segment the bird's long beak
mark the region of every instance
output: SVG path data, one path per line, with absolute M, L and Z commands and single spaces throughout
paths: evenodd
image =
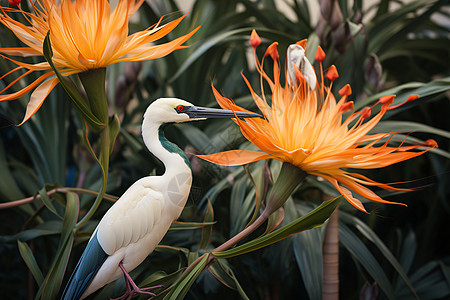
M 191 119 L 198 118 L 235 118 L 237 117 L 241 119 L 258 117 L 262 118 L 261 114 L 247 112 L 235 111 L 212 108 L 192 106 L 182 112 L 187 114 Z

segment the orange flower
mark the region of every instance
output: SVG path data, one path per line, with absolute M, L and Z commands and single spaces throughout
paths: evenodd
M 11 48 L 0 48 L 0 53 L 13 56 L 34 57 L 43 56 L 43 43 L 46 35 L 50 30 L 50 39 L 52 43 L 53 61 L 57 69 L 65 76 L 87 71 L 93 69 L 99 69 L 115 63 L 127 61 L 140 61 L 160 58 L 178 49 L 184 48 L 183 43 L 195 33 L 198 28 L 187 34 L 165 44 L 153 45 L 152 43 L 168 34 L 182 21 L 182 17 L 161 26 L 161 20 L 156 24 L 142 31 L 128 35 L 128 22 L 130 17 L 142 4 L 144 0 L 120 0 L 112 11 L 108 0 L 59 0 L 38 0 L 30 1 L 35 13 L 28 13 L 19 8 L 0 7 L 0 22 L 12 31 L 26 46 Z M 25 71 L 0 92 L 0 101 L 14 100 L 33 90 L 30 99 L 25 116 L 21 124 L 30 118 L 39 108 L 49 93 L 59 82 L 50 66 L 45 60 L 35 64 L 29 64 L 12 59 L 0 54 L 3 58 L 8 59 L 18 66 L 1 77 L 0 80 L 5 77 L 21 70 Z M 25 88 L 10 94 L 5 94 L 6 90 L 35 71 L 47 71 Z M 6 13 L 18 13 L 23 15 L 29 22 L 28 26 L 13 19 Z
M 389 190 L 403 190 L 390 185 L 374 181 L 360 174 L 348 171 L 347 168 L 360 169 L 373 169 L 385 167 L 420 155 L 438 145 L 432 139 L 421 144 L 408 146 L 400 145 L 395 147 L 389 146 L 388 142 L 395 132 L 376 134 L 368 134 L 374 128 L 388 110 L 395 108 L 390 106 L 394 100 L 394 95 L 381 97 L 376 105 L 381 105 L 380 111 L 370 119 L 371 107 L 367 107 L 344 118 L 343 113 L 353 109 L 353 101 L 347 101 L 352 89 L 347 85 L 339 91 L 341 98 L 337 102 L 331 91 L 332 82 L 339 76 L 336 69 L 333 65 L 323 75 L 321 63 L 326 56 L 320 46 L 315 57 L 320 63 L 320 76 L 319 81 L 314 70 L 305 55 L 306 39 L 289 47 L 285 74 L 286 82 L 283 86 L 280 82 L 280 65 L 275 42 L 268 47 L 265 56 L 271 55 L 273 62 L 273 81 L 263 70 L 264 58 L 261 63 L 257 60 L 255 51 L 256 67 L 261 76 L 261 97 L 254 91 L 247 79 L 243 76 L 256 104 L 264 116 L 264 119 L 236 120 L 244 136 L 262 151 L 233 150 L 209 155 L 198 155 L 203 159 L 222 165 L 233 166 L 251 163 L 262 159 L 273 158 L 296 166 L 307 173 L 326 178 L 357 209 L 367 212 L 361 202 L 353 196 L 351 190 L 370 200 L 383 203 L 394 203 L 382 199 L 366 186 L 376 186 Z M 222 108 L 243 111 L 243 109 L 224 97 L 213 87 L 214 96 Z M 263 85 L 264 78 L 271 90 L 271 106 L 267 100 Z M 259 37 L 253 31 L 250 44 L 256 49 L 260 42 Z M 421 151 L 410 151 L 420 147 L 429 148 Z M 413 95 L 406 102 L 416 99 L 418 95 Z M 326 86 L 323 81 L 331 81 L 330 85 Z M 386 142 L 379 144 L 383 138 L 387 138 Z

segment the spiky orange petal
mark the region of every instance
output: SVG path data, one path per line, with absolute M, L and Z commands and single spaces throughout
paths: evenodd
M 12 84 L 18 83 L 20 79 L 35 71 L 43 71 L 47 72 L 28 86 L 22 88 L 17 92 L 5 95 L 6 89 L 0 92 L 0 101 L 17 99 L 37 86 L 39 88 L 32 96 L 24 120 L 28 119 L 37 110 L 53 87 L 57 84 L 57 80 L 42 82 L 54 73 L 46 61 L 35 64 L 29 64 L 6 57 L 2 55 L 43 57 L 43 42 L 49 31 L 52 44 L 53 62 L 63 77 L 93 69 L 99 69 L 115 63 L 127 61 L 139 61 L 160 58 L 178 49 L 184 48 L 183 44 L 200 28 L 198 27 L 187 34 L 164 44 L 154 45 L 153 42 L 165 36 L 174 30 L 186 15 L 162 25 L 163 18 L 156 24 L 144 30 L 129 35 L 128 23 L 131 16 L 143 4 L 144 0 L 121 0 L 112 8 L 108 0 L 89 1 L 85 0 L 37 0 L 29 2 L 33 9 L 33 13 L 26 12 L 19 8 L 0 7 L 0 22 L 8 28 L 26 46 L 0 48 L 0 56 L 9 60 L 19 66 L 16 70 L 24 69 L 28 71 L 21 75 L 16 80 L 12 80 Z M 30 24 L 24 24 L 14 19 L 10 14 L 21 14 Z
M 235 119 L 245 137 L 263 152 L 247 153 L 242 156 L 237 154 L 246 152 L 227 153 L 222 159 L 220 153 L 213 155 L 213 162 L 229 165 L 238 165 L 266 158 L 272 158 L 292 164 L 306 172 L 327 179 L 354 207 L 367 213 L 361 201 L 351 195 L 353 191 L 366 198 L 376 202 L 391 204 L 404 204 L 391 202 L 381 198 L 368 188 L 373 186 L 389 190 L 408 190 L 377 182 L 359 174 L 345 172 L 344 168 L 363 169 L 373 169 L 385 167 L 420 155 L 437 146 L 436 141 L 430 140 L 419 144 L 390 146 L 392 137 L 397 133 L 393 132 L 368 134 L 380 121 L 394 100 L 395 95 L 382 96 L 376 104 L 351 114 L 344 119 L 344 112 L 354 108 L 352 101 L 346 102 L 351 93 L 350 85 L 344 86 L 339 92 L 341 99 L 337 103 L 329 86 L 325 86 L 323 80 L 317 88 L 311 89 L 299 67 L 295 68 L 298 84 L 281 84 L 280 80 L 281 74 L 275 42 L 267 48 L 265 56 L 270 55 L 273 59 L 273 79 L 263 71 L 264 59 L 259 63 L 255 55 L 256 69 L 260 74 L 261 94 L 256 93 L 245 76 L 243 78 L 254 100 L 264 117 L 245 120 Z M 213 86 L 213 93 L 222 109 L 243 110 L 229 99 L 224 97 Z M 339 76 L 335 66 L 331 66 L 321 78 L 327 77 L 332 83 Z M 266 100 L 264 87 L 267 81 L 270 91 L 270 101 Z M 380 111 L 371 117 L 371 110 L 376 105 L 381 105 Z M 405 103 L 417 98 L 414 94 Z M 319 56 L 316 60 L 323 59 L 318 49 Z M 288 77 L 285 70 L 284 78 Z M 418 151 L 420 147 L 427 147 Z
M 274 158 L 272 156 L 267 154 L 263 152 L 250 151 L 246 150 L 229 150 L 231 151 L 226 151 L 218 153 L 206 155 L 196 155 L 200 158 L 219 165 L 230 166 L 237 166 L 247 164 L 261 160 L 270 158 Z

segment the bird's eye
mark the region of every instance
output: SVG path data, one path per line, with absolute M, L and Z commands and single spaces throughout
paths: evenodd
M 185 108 L 186 107 L 182 105 L 178 105 L 176 108 L 176 111 L 179 112 L 183 112 Z

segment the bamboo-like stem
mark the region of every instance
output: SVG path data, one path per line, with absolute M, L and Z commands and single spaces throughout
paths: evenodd
M 323 274 L 322 297 L 323 300 L 339 300 L 339 234 L 338 230 L 339 218 L 339 209 L 337 208 L 331 215 L 326 226 L 325 231 L 323 247 Z

